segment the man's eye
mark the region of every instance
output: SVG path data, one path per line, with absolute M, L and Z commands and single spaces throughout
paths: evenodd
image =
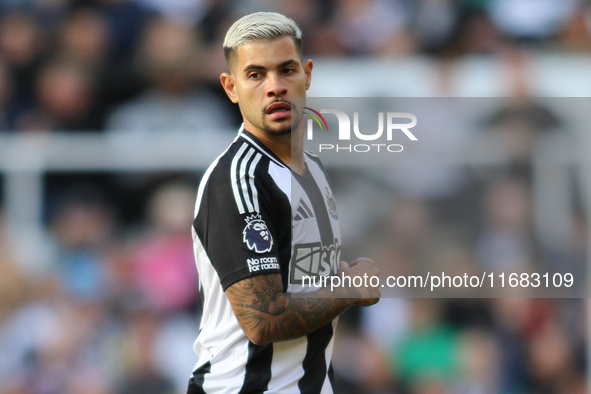
M 296 71 L 292 68 L 287 68 L 289 69 L 284 69 L 284 74 L 290 74 Z
M 249 74 L 249 79 L 258 79 L 260 77 L 260 73 L 253 73 Z

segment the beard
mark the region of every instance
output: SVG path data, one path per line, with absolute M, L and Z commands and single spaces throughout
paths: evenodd
M 290 123 L 286 125 L 282 124 L 279 124 L 275 126 L 270 125 L 265 122 L 265 114 L 263 114 L 263 116 L 261 120 L 263 127 L 260 128 L 266 133 L 266 134 L 278 136 L 291 134 L 292 128 L 291 121 Z
M 262 112 L 261 123 L 262 127 L 259 128 L 267 134 L 278 136 L 291 134 L 293 130 L 297 130 L 298 127 L 303 117 L 303 113 L 300 112 L 295 105 L 291 105 L 291 121 L 288 125 L 282 124 L 278 124 L 274 126 L 265 122 L 267 113 L 265 108 Z

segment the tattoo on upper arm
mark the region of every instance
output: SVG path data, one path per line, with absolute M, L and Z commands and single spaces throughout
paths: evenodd
M 229 287 L 226 291 L 239 322 L 246 333 L 258 333 L 266 342 L 296 338 L 307 334 L 328 323 L 346 308 L 345 300 L 328 298 L 300 298 L 292 299 L 283 292 L 282 280 L 280 274 L 263 274 L 241 280 Z

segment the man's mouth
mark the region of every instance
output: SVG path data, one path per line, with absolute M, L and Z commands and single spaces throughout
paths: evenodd
M 290 103 L 282 102 L 275 102 L 268 106 L 266 112 L 271 118 L 276 119 L 287 117 L 291 115 L 291 107 Z

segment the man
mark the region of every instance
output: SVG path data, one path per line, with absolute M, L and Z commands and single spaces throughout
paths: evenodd
M 291 107 L 291 97 L 304 97 L 311 81 L 312 61 L 302 59 L 301 31 L 291 19 L 277 13 L 255 13 L 241 18 L 228 31 L 223 45 L 230 73 L 221 74 L 221 83 L 232 102 L 239 104 L 244 123 L 235 141 L 207 170 L 199 187 L 193 232 L 203 306 L 203 314 L 199 334 L 194 346 L 199 360 L 189 384 L 188 394 L 207 393 L 332 393 L 332 376 L 330 363 L 337 316 L 353 304 L 366 306 L 376 303 L 381 295 L 377 288 L 338 288 L 332 295 L 329 288 L 318 290 L 308 298 L 291 297 L 292 291 L 312 291 L 301 286 L 301 268 L 313 275 L 379 275 L 371 260 L 362 258 L 349 264 L 339 263 L 340 235 L 336 206 L 324 170 L 317 158 L 303 152 L 302 108 Z M 292 116 L 297 124 L 292 147 Z

